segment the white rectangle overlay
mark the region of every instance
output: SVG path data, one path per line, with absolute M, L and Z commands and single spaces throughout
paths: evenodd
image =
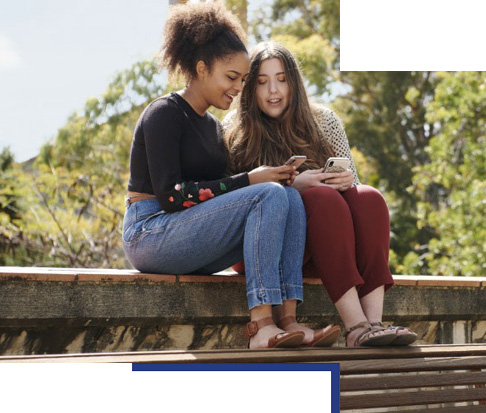
M 281 413 L 310 411 L 331 412 L 331 371 L 146 371 L 140 372 L 132 371 L 132 364 L 18 363 L 0 363 L 0 387 L 2 395 L 2 406 L 4 411 L 74 412 L 138 412 L 178 412 L 247 413 L 251 411 L 277 411 Z
M 462 71 L 486 69 L 486 23 L 486 2 L 479 0 L 405 0 L 341 0 L 340 47 L 341 71 L 402 71 L 425 70 Z

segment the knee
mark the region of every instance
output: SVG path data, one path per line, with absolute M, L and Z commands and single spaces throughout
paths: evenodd
M 288 210 L 289 206 L 289 200 L 286 191 L 283 186 L 277 183 L 273 182 L 268 182 L 259 184 L 260 188 L 259 196 L 260 200 L 268 202 L 277 205 L 286 210 Z
M 306 212 L 304 204 L 301 195 L 297 189 L 291 187 L 285 186 L 284 189 L 286 191 L 289 207 L 289 214 L 298 219 L 302 219 L 303 225 L 305 225 L 306 217 Z
M 356 187 L 356 190 L 360 200 L 360 202 L 363 206 L 371 208 L 375 210 L 384 209 L 388 210 L 386 202 L 383 196 L 380 191 L 379 191 L 373 187 L 366 185 L 360 185 Z
M 315 187 L 304 191 L 301 193 L 307 212 L 317 209 L 322 212 L 322 211 L 335 212 L 343 209 L 348 210 L 347 204 L 343 199 L 339 192 L 332 188 L 326 187 Z
M 290 207 L 296 206 L 302 206 L 303 208 L 303 203 L 301 193 L 300 195 L 299 191 L 294 188 L 286 186 L 284 187 L 283 187 L 286 192 Z
M 352 188 L 345 193 L 344 196 L 355 219 L 361 219 L 370 220 L 377 222 L 384 220 L 387 222 L 389 221 L 389 211 L 385 200 L 382 194 L 376 189 L 367 185 L 359 185 L 358 187 Z

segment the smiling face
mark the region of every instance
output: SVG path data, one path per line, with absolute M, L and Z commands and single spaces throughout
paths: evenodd
M 248 73 L 250 62 L 247 53 L 239 52 L 225 59 L 215 60 L 212 65 L 211 71 L 206 73 L 204 77 L 204 98 L 207 104 L 223 110 L 228 110 L 234 98 L 242 91 L 244 81 Z
M 289 97 L 290 93 L 283 64 L 279 58 L 272 58 L 263 61 L 260 66 L 258 76 L 256 88 L 256 93 L 257 103 L 261 111 L 272 118 L 278 118 L 287 108 L 289 104 Z

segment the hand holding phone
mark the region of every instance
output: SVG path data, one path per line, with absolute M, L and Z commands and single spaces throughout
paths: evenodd
M 267 182 L 275 182 L 284 185 L 288 184 L 288 182 L 291 182 L 298 173 L 292 166 L 286 165 L 276 167 L 262 166 L 254 169 L 248 173 L 248 176 L 250 185 Z
M 346 171 L 350 166 L 351 162 L 350 159 L 341 157 L 329 157 L 324 167 L 324 173 L 337 173 Z
M 306 161 L 307 157 L 305 156 L 292 156 L 292 157 L 288 159 L 285 163 L 285 165 L 288 165 L 293 166 L 297 169 L 299 167 Z
M 345 191 L 351 187 L 354 180 L 353 174 L 349 169 L 351 162 L 349 158 L 330 157 L 327 161 L 324 170 L 324 174 L 328 173 L 335 174 L 330 177 L 325 178 L 322 182 L 328 186 L 342 192 Z

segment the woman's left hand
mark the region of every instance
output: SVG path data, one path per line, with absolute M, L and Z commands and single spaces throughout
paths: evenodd
M 352 171 L 348 169 L 347 171 L 336 173 L 324 173 L 324 179 L 322 182 L 327 186 L 335 189 L 341 192 L 345 192 L 352 186 L 354 181 L 354 177 Z

